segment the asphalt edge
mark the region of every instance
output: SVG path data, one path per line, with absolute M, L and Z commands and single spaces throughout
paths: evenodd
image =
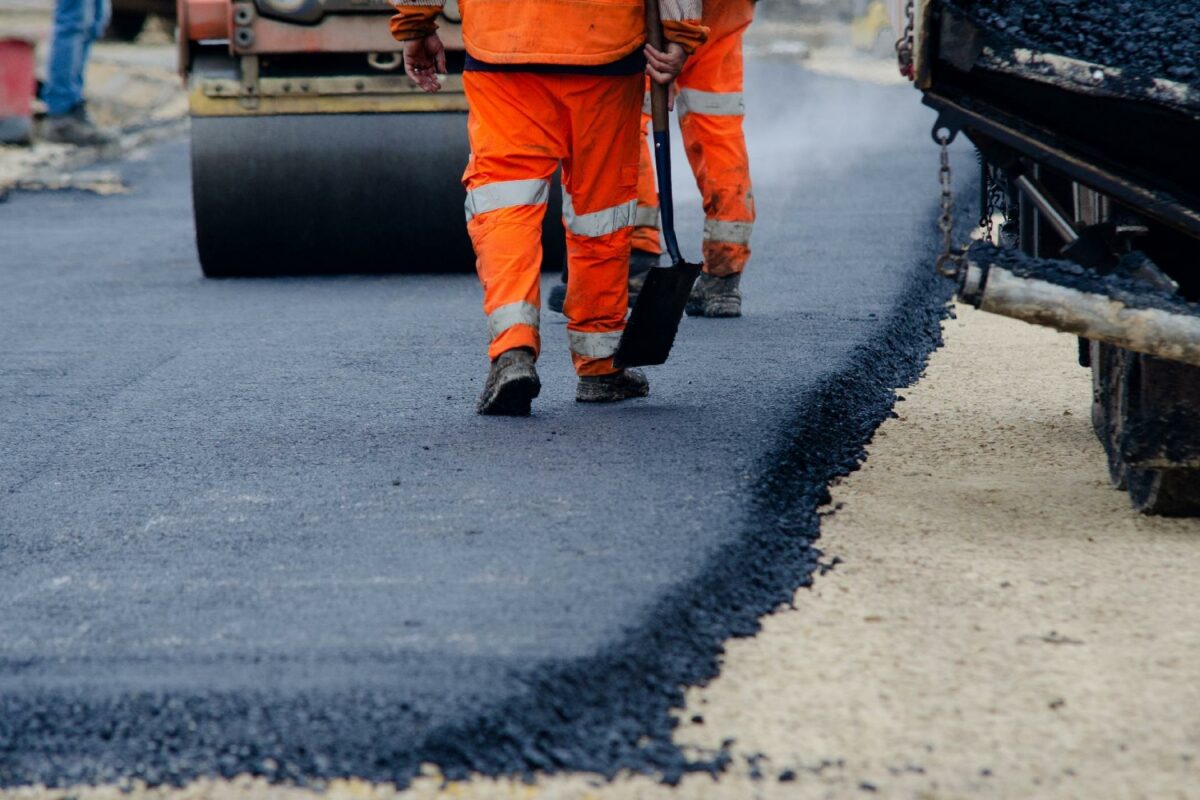
M 449 780 L 463 779 L 474 773 L 489 775 L 588 772 L 611 778 L 623 770 L 654 775 L 671 784 L 690 772 L 720 773 L 731 761 L 729 745 L 710 754 L 689 754 L 673 743 L 674 712 L 684 706 L 684 687 L 705 684 L 717 675 L 726 640 L 756 635 L 762 616 L 791 603 L 795 590 L 811 585 L 815 571 L 831 568 L 820 562 L 821 551 L 814 546 L 820 535 L 821 507 L 830 501 L 830 483 L 857 470 L 867 456 L 866 448 L 881 422 L 895 414 L 896 391 L 918 381 L 931 353 L 942 344 L 941 323 L 951 312 L 952 285 L 932 270 L 936 248 L 931 236 L 926 258 L 911 266 L 911 281 L 877 336 L 854 350 L 840 369 L 797 400 L 795 416 L 781 425 L 780 441 L 756 475 L 750 516 L 764 521 L 715 554 L 702 578 L 664 601 L 648 617 L 654 621 L 603 655 L 527 677 L 528 698 L 507 703 L 471 723 L 435 731 L 420 750 L 420 761 L 436 764 Z
M 513 699 L 482 711 L 472 720 L 433 729 L 416 744 L 367 742 L 345 734 L 357 716 L 383 714 L 392 730 L 424 728 L 395 697 L 364 696 L 351 691 L 296 702 L 313 729 L 308 745 L 324 743 L 329 747 L 288 747 L 288 733 L 268 718 L 243 720 L 270 743 L 265 751 L 230 738 L 226 713 L 245 714 L 247 706 L 216 695 L 177 697 L 152 692 L 95 702 L 56 694 L 61 713 L 56 720 L 40 718 L 28 698 L 0 697 L 0 788 L 42 783 L 62 787 L 93 783 L 180 784 L 212 773 L 212 768 L 174 761 L 174 755 L 199 741 L 202 749 L 220 754 L 215 764 L 220 775 L 257 774 L 273 782 L 319 787 L 327 779 L 350 776 L 404 787 L 429 763 L 450 780 L 475 774 L 532 776 L 538 773 L 585 772 L 611 778 L 623 770 L 648 774 L 672 784 L 690 772 L 720 773 L 731 761 L 729 745 L 712 753 L 687 753 L 673 741 L 674 712 L 684 706 L 684 687 L 705 684 L 719 673 L 719 658 L 728 639 L 755 635 L 762 616 L 791 601 L 795 590 L 810 585 L 820 565 L 820 507 L 828 502 L 830 482 L 859 468 L 875 429 L 892 414 L 897 390 L 918 380 L 930 353 L 938 347 L 952 287 L 931 268 L 938 244 L 930 213 L 930 230 L 909 270 L 909 283 L 878 332 L 853 350 L 839 371 L 796 399 L 794 417 L 780 423 L 777 445 L 756 472 L 746 517 L 763 520 L 713 556 L 701 578 L 663 600 L 646 618 L 652 620 L 600 655 L 515 677 L 527 690 Z M 42 728 L 51 730 L 56 752 L 39 754 L 31 761 L 18 749 L 21 736 Z M 119 769 L 110 762 L 110 744 L 127 750 L 129 768 Z

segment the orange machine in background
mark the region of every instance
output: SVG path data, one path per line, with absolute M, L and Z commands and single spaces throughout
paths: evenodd
M 180 66 L 187 83 L 192 124 L 192 171 L 197 243 L 203 272 L 210 277 L 322 272 L 470 271 L 475 261 L 464 227 L 464 191 L 460 179 L 467 161 L 466 108 L 461 75 L 464 56 L 456 3 L 446 4 L 438 29 L 447 47 L 449 72 L 438 95 L 420 93 L 403 72 L 400 43 L 391 36 L 388 21 L 395 9 L 383 0 L 179 0 Z M 547 226 L 547 262 L 556 265 L 562 260 L 561 223 Z

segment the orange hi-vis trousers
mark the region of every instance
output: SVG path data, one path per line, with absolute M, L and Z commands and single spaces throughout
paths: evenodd
M 677 82 L 679 91 L 675 101 L 685 149 L 703 201 L 706 218 L 703 248 L 705 272 L 719 277 L 742 272 L 750 256 L 750 238 L 756 216 L 747 151 L 743 130 L 743 34 L 753 20 L 754 0 L 704 0 L 704 23 L 710 27 L 709 40 L 688 59 Z M 658 203 L 652 154 L 643 134 L 639 177 L 637 223 L 633 247 L 653 253 L 662 252 L 658 228 Z M 641 126 L 644 134 L 650 116 L 644 113 Z
M 613 358 L 624 327 L 627 304 L 627 273 L 636 204 L 638 161 L 637 132 L 644 89 L 644 77 L 468 71 L 463 76 L 469 107 L 468 131 L 472 152 L 464 177 L 468 231 L 475 249 L 491 339 L 488 354 L 493 360 L 508 349 L 523 347 L 539 352 L 541 232 L 552 176 L 562 163 L 563 211 L 570 279 L 564 306 L 569 346 L 578 375 L 601 375 L 614 373 Z

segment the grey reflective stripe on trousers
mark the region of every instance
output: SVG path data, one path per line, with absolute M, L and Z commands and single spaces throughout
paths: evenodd
M 616 353 L 622 334 L 617 332 L 591 333 L 567 330 L 569 347 L 572 352 L 578 355 L 591 358 L 604 358 L 612 356 Z
M 495 339 L 504 331 L 518 324 L 525 324 L 537 329 L 540 324 L 540 312 L 538 308 L 529 303 L 523 301 L 500 306 L 487 316 L 490 337 L 491 341 Z
M 542 205 L 548 202 L 550 186 L 549 181 L 544 179 L 527 179 L 491 183 L 480 186 L 468 192 L 465 204 L 466 218 L 468 222 L 477 215 L 505 208 L 532 205 Z
M 660 217 L 659 208 L 655 206 L 647 206 L 639 205 L 635 211 L 634 225 L 638 227 L 658 227 Z
M 579 236 L 598 237 L 632 226 L 637 205 L 636 199 L 632 199 L 624 203 L 594 212 L 578 214 L 574 211 L 571 196 L 564 191 L 562 212 L 565 225 L 569 231 Z
M 713 219 L 706 219 L 704 230 L 704 240 L 743 245 L 749 244 L 754 224 L 753 222 L 740 222 L 724 221 Z
M 684 116 L 689 113 L 695 113 L 712 116 L 744 116 L 744 101 L 742 92 L 718 93 L 685 88 L 680 90 L 676 103 L 679 115 Z

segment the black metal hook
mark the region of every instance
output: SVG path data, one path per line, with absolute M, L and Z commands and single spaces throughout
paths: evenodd
M 961 129 L 960 125 L 948 115 L 944 113 L 940 113 L 931 131 L 931 138 L 939 145 L 944 144 L 948 145 L 953 143 Z

